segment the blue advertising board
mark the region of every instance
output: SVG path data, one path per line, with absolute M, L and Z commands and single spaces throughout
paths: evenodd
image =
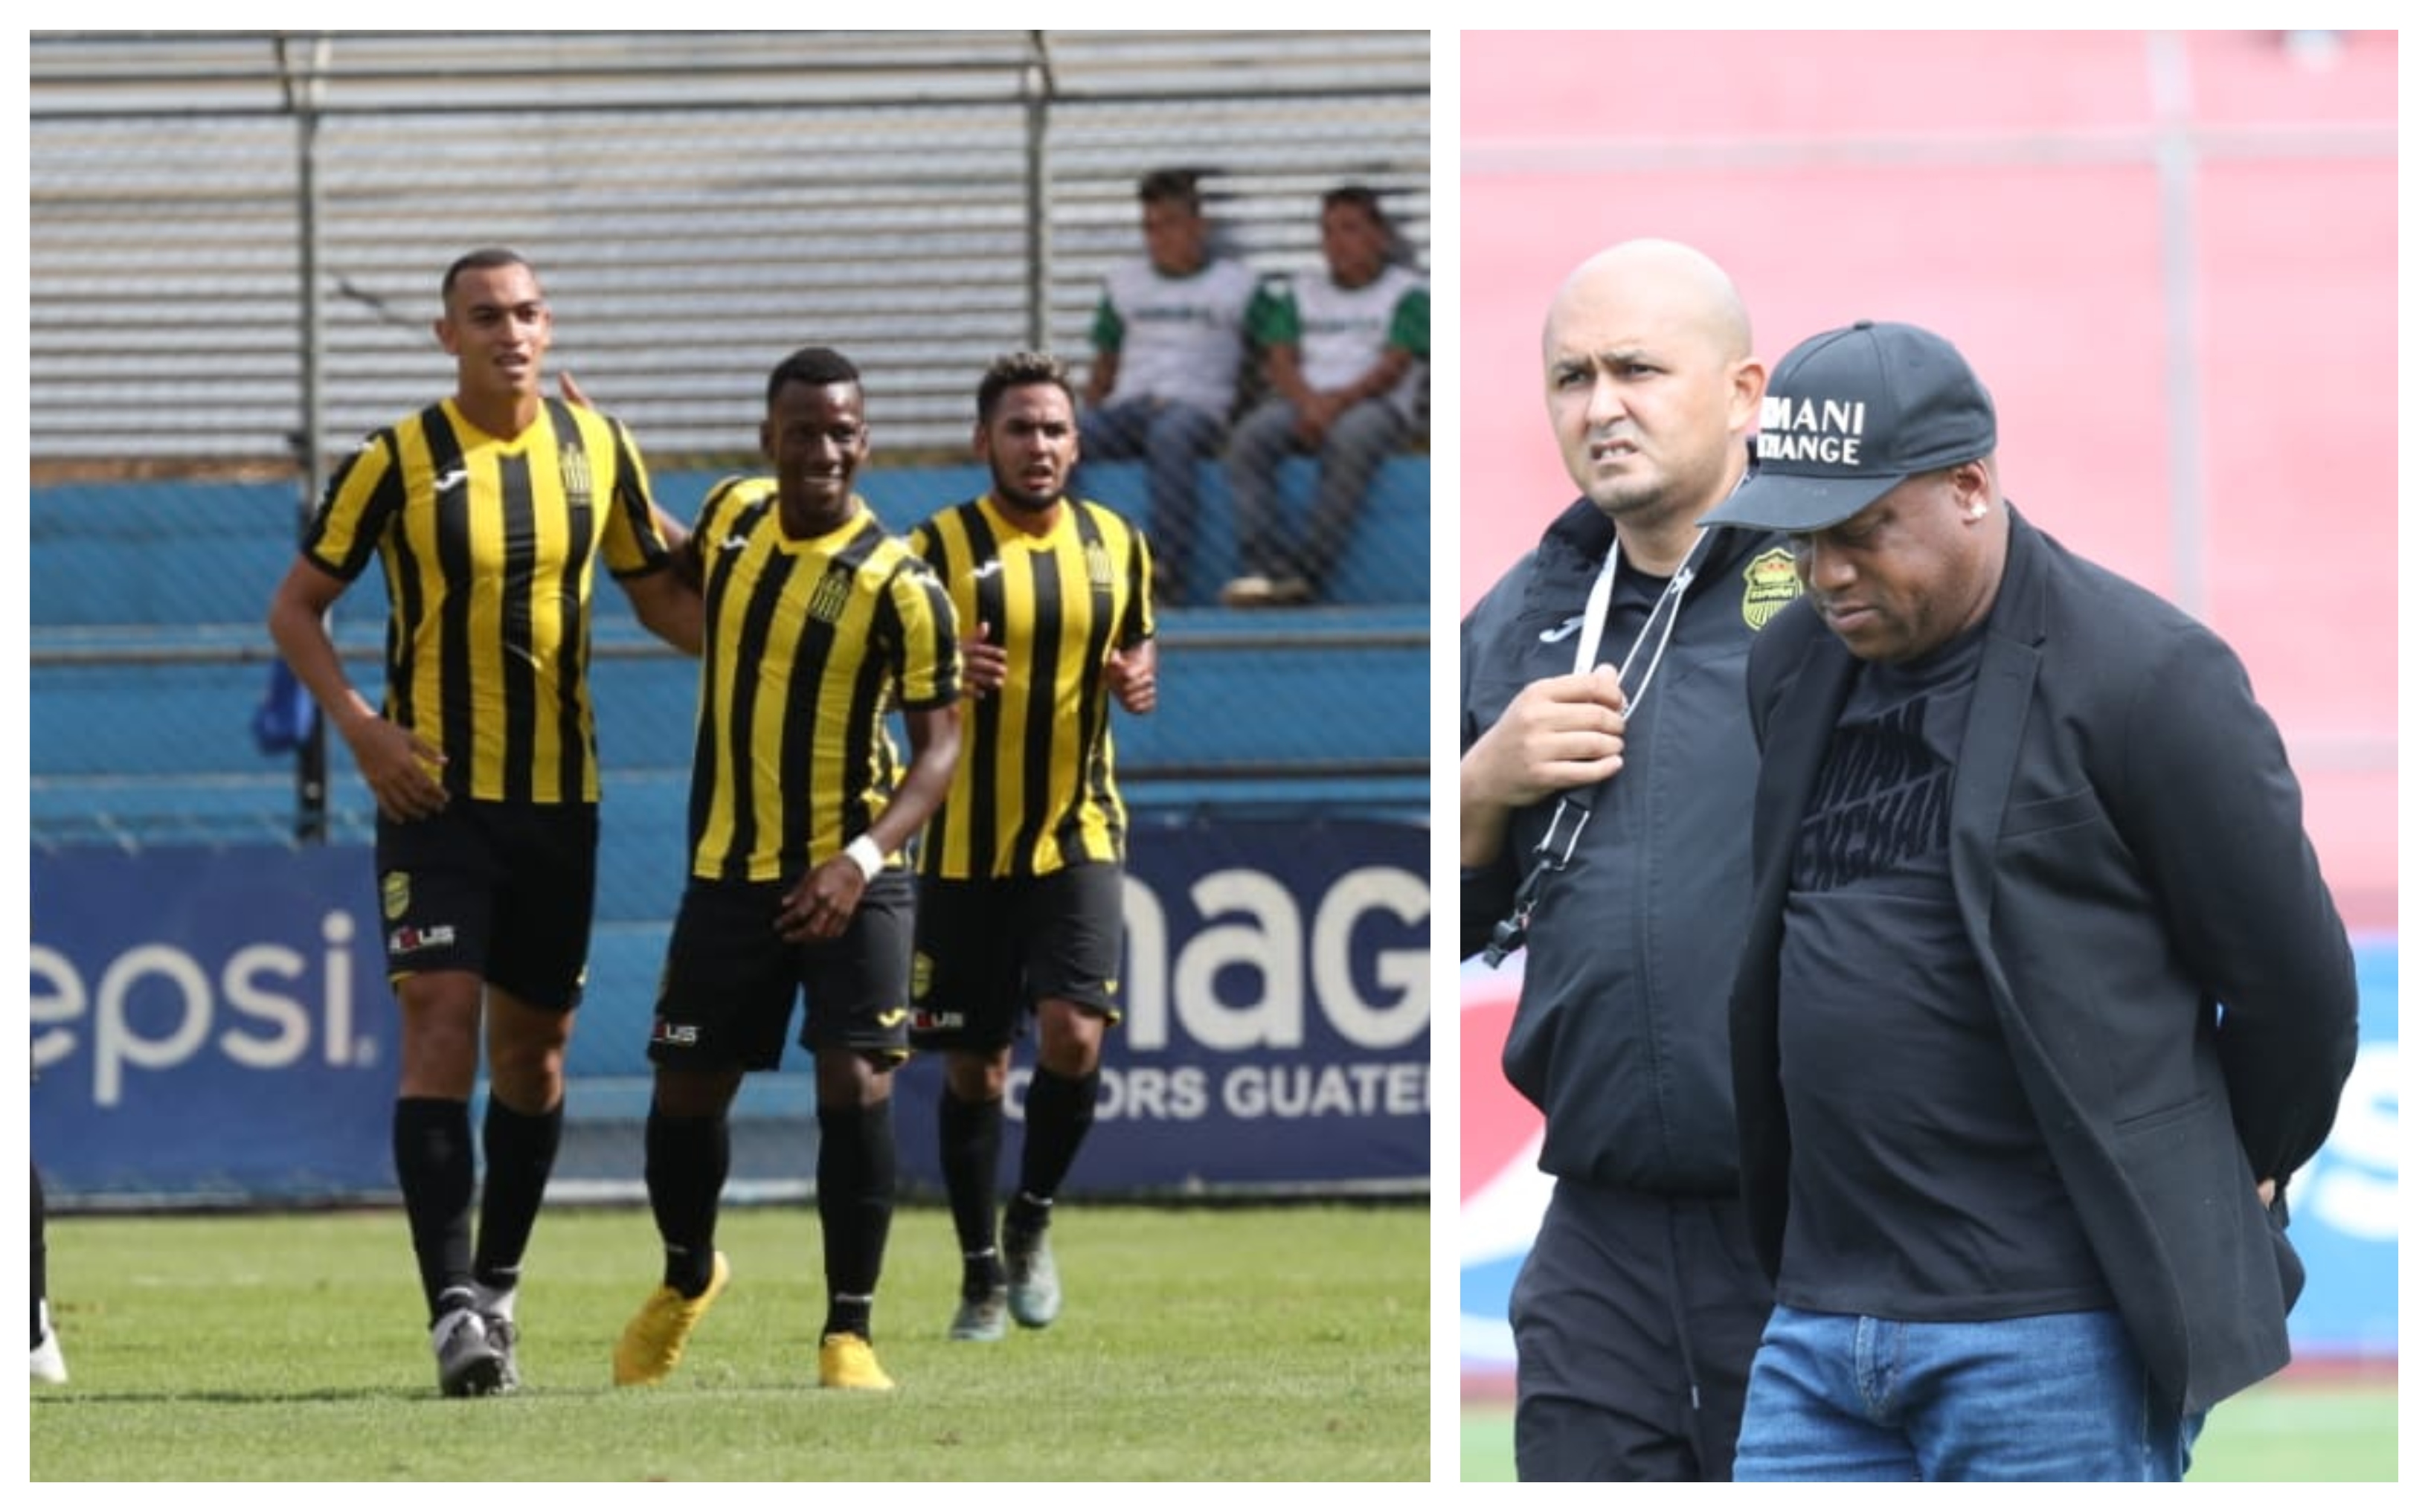
M 395 1087 L 395 1011 L 383 976 L 369 856 L 361 846 L 298 850 L 276 847 L 38 854 L 34 859 L 32 1142 L 48 1185 L 63 1196 L 197 1200 L 392 1195 L 389 1117 Z M 1123 1025 L 1107 1041 L 1095 1132 L 1066 1190 L 1079 1192 L 1310 1191 L 1423 1192 L 1430 1174 L 1431 1032 L 1426 960 L 1431 926 L 1425 829 L 1382 822 L 1242 823 L 1206 819 L 1151 830 L 1134 842 L 1124 900 L 1127 943 Z M 599 1075 L 646 1087 L 647 983 L 593 981 L 581 1038 L 596 1050 L 626 1046 Z M 897 1079 L 895 1117 L 906 1181 L 931 1171 L 939 1062 L 921 1056 Z M 568 1114 L 577 1121 L 616 1104 L 571 1087 Z M 1026 1076 L 1016 1069 L 1007 1105 L 1018 1119 Z M 638 1182 L 638 1167 L 595 1174 Z M 639 1117 L 629 1097 L 612 1116 Z
M 1431 1024 L 1427 958 L 1431 929 L 1426 830 L 1419 826 L 1360 822 L 1255 823 L 1206 820 L 1135 837 L 1124 898 L 1127 939 L 1123 1025 L 1107 1041 L 1096 1127 L 1067 1188 L 1071 1191 L 1353 1188 L 1421 1192 L 1430 1173 Z M 906 1159 L 931 1121 L 911 1110 L 925 1082 L 917 1061 L 897 1083 Z M 1025 1079 L 1016 1072 L 1008 1101 L 1016 1117 Z
M 322 1195 L 378 1192 L 391 1187 L 390 1114 L 396 1077 L 396 1024 L 379 957 L 368 855 L 360 848 L 298 851 L 268 846 L 220 850 L 73 851 L 34 857 L 31 967 L 31 1147 L 50 1188 L 63 1193 L 127 1192 L 197 1199 L 300 1192 Z
M 2397 1022 L 2397 945 L 2391 934 L 2355 938 L 2360 996 L 2359 1052 L 2327 1143 L 2294 1177 L 2287 1192 L 2293 1241 L 2307 1271 L 2305 1287 L 2289 1321 L 2296 1355 L 2346 1357 L 2393 1357 L 2397 1352 L 2399 1088 Z

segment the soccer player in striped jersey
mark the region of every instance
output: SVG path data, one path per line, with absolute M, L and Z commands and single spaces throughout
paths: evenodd
M 534 269 L 514 251 L 489 247 L 461 256 L 443 275 L 436 339 L 456 364 L 455 393 L 371 435 L 336 474 L 270 607 L 268 626 L 283 656 L 349 748 L 378 806 L 375 857 L 387 968 L 402 1012 L 400 1083 L 393 1122 L 396 1167 L 429 1313 L 440 1387 L 450 1396 L 492 1394 L 517 1387 L 515 1290 L 563 1126 L 564 1061 L 584 974 L 594 895 L 599 776 L 587 673 L 594 567 L 602 559 L 649 630 L 687 652 L 699 646 L 699 596 L 672 566 L 683 532 L 654 506 L 642 457 L 620 422 L 542 393 L 552 319 Z M 377 558 L 389 601 L 386 695 L 376 708 L 352 685 L 324 621 L 329 609 Z M 485 1046 L 489 1075 L 477 1248 L 471 1236 L 475 1181 L 469 1101 Z
M 1069 377 L 1055 358 L 1025 352 L 999 358 L 980 381 L 975 447 L 991 469 L 990 491 L 928 518 L 910 538 L 948 587 L 965 634 L 966 751 L 923 843 L 912 993 L 912 1044 L 946 1054 L 939 1132 L 943 1178 L 964 1260 L 962 1297 L 949 1337 L 986 1341 L 1004 1337 L 1006 1309 L 1025 1327 L 1048 1325 L 1060 1310 L 1060 1281 L 1045 1233 L 1054 1199 L 1092 1123 L 1104 1034 L 1118 1020 L 1125 814 L 1115 785 L 1110 706 L 1144 715 L 1157 702 L 1151 557 L 1144 534 L 1114 511 L 1064 494 L 1080 446 Z M 1040 1047 L 1027 1089 L 1018 1188 L 996 1228 L 995 1182 L 1012 1045 L 1033 1013 Z
M 747 1071 L 777 1068 L 796 998 L 808 999 L 798 1043 L 815 1058 L 819 1134 L 816 1184 L 828 1299 L 818 1361 L 822 1387 L 891 1390 L 872 1347 L 871 1315 L 893 1212 L 896 1159 L 890 1099 L 894 1069 L 907 1058 L 913 886 L 901 856 L 943 795 L 960 749 L 959 672 L 953 608 L 927 564 L 884 530 L 851 486 L 870 451 L 860 374 L 845 357 L 827 348 L 803 348 L 771 372 L 760 441 L 775 475 L 727 480 L 709 493 L 687 546 L 704 587 L 706 625 L 690 810 L 691 858 L 648 1044 L 655 1087 L 645 1135 L 647 1186 L 664 1253 L 663 1280 L 627 1326 L 614 1356 L 618 1385 L 664 1380 L 730 1274 L 714 1233 L 730 1156 L 728 1110 Z M 898 708 L 909 742 L 908 766 L 896 756 L 886 724 Z

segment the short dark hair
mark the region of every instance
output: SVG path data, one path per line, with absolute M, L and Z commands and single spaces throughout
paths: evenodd
M 461 274 L 468 271 L 505 267 L 521 267 L 531 271 L 536 279 L 536 269 L 520 254 L 501 246 L 489 246 L 468 252 L 449 266 L 442 278 L 441 290 L 442 305 L 451 298 L 453 286 Z
M 989 422 L 997 402 L 1009 389 L 1045 384 L 1058 386 L 1076 407 L 1076 396 L 1065 367 L 1058 359 L 1042 353 L 1023 351 L 1002 354 L 990 364 L 977 389 L 977 420 L 982 427 Z
M 771 372 L 766 387 L 766 403 L 771 410 L 782 387 L 793 382 L 815 387 L 842 384 L 861 385 L 859 370 L 846 357 L 830 348 L 812 346 L 797 350 L 779 362 Z
M 1364 210 L 1379 225 L 1388 226 L 1389 222 L 1383 209 L 1379 194 L 1372 189 L 1357 184 L 1346 184 L 1329 190 L 1322 196 L 1321 206 L 1327 210 L 1341 205 L 1353 205 Z
M 1179 204 L 1195 213 L 1201 206 L 1197 170 L 1165 169 L 1149 173 L 1140 179 L 1138 188 L 1138 199 L 1143 204 Z

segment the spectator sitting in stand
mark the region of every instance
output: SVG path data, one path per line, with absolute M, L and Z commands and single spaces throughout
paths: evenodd
M 1083 393 L 1078 426 L 1083 462 L 1143 457 L 1147 471 L 1148 534 L 1157 543 L 1157 600 L 1180 602 L 1197 509 L 1198 460 L 1217 452 L 1238 398 L 1246 347 L 1245 325 L 1257 277 L 1243 263 L 1213 252 L 1194 173 L 1169 169 L 1145 175 L 1138 189 L 1147 256 L 1112 269 L 1106 281 L 1090 335 L 1096 353 Z
M 1325 271 L 1267 282 L 1250 311 L 1250 334 L 1262 350 L 1271 395 L 1239 423 L 1226 460 L 1246 573 L 1230 581 L 1220 596 L 1228 606 L 1304 604 L 1318 596 L 1322 569 L 1338 561 L 1375 473 L 1387 453 L 1403 444 L 1415 427 L 1416 402 L 1430 347 L 1429 287 L 1423 275 L 1393 258 L 1399 239 L 1371 189 L 1346 185 L 1323 196 L 1321 225 Z M 1281 463 L 1291 452 L 1315 453 L 1320 467 L 1315 497 L 1304 533 L 1288 533 L 1279 517 L 1276 481 Z

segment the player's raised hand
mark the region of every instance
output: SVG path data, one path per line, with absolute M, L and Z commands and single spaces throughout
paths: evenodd
M 1583 673 L 1541 679 L 1525 687 L 1461 761 L 1462 795 L 1511 808 L 1525 807 L 1548 796 L 1608 778 L 1623 765 L 1625 701 L 1615 669 L 1605 665 Z
M 1156 682 L 1157 658 L 1154 641 L 1148 640 L 1125 650 L 1114 650 L 1107 659 L 1108 687 L 1112 695 L 1124 710 L 1134 715 L 1147 715 L 1155 709 L 1157 698 Z
M 964 691 L 975 698 L 990 696 L 1003 686 L 1008 675 L 1008 660 L 1004 647 L 988 639 L 992 627 L 983 621 L 978 624 L 975 635 L 961 642 Z

